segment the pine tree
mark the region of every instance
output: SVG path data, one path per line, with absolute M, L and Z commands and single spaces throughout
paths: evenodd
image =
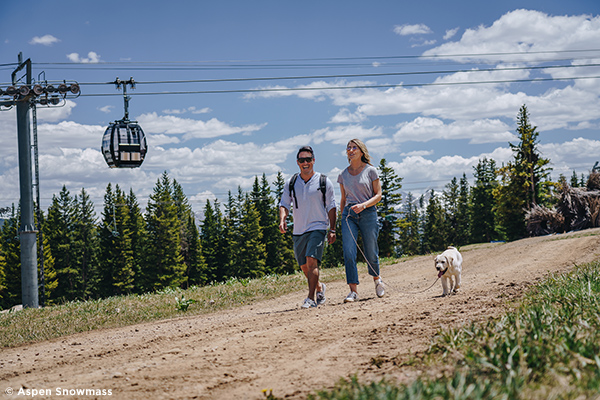
M 10 216 L 6 219 L 0 229 L 0 251 L 2 266 L 2 272 L 4 276 L 4 282 L 0 291 L 0 308 L 5 309 L 21 303 L 22 299 L 21 279 L 20 244 L 18 235 L 19 215 L 13 204 Z
M 75 199 L 71 198 L 69 191 L 63 186 L 58 196 L 53 195 L 52 202 L 48 210 L 47 217 L 43 228 L 47 239 L 50 250 L 55 260 L 56 271 L 58 283 L 56 290 L 51 295 L 50 301 L 55 300 L 59 302 L 67 301 L 84 298 L 82 277 L 73 245 L 75 229 Z
M 2 250 L 2 243 L 0 243 L 0 309 L 4 309 L 4 297 L 7 295 L 6 290 L 7 289 L 6 284 L 6 272 L 5 274 L 6 266 L 6 258 Z M 1 239 L 1 234 L 0 237 Z
M 242 196 L 241 187 L 238 187 L 238 194 L 237 198 L 232 195 L 231 191 L 228 192 L 228 201 L 225 206 L 224 225 L 224 252 L 227 256 L 223 265 L 223 271 L 219 271 L 219 275 L 226 279 L 236 277 L 237 265 L 240 249 L 239 245 L 241 241 L 240 238 L 241 231 L 240 226 L 240 217 L 241 213 L 240 208 L 240 200 Z
M 516 145 L 509 143 L 513 153 L 513 161 L 509 162 L 507 166 L 500 168 L 503 186 L 496 191 L 497 211 L 500 228 L 507 240 L 514 240 L 526 235 L 525 225 L 525 212 L 535 205 L 545 205 L 550 202 L 552 186 L 548 179 L 549 175 L 549 159 L 542 158 L 537 148 L 539 132 L 529 122 L 529 114 L 524 104 L 520 109 L 517 119 L 518 124 L 517 131 L 520 142 Z
M 174 203 L 173 198 L 172 186 L 166 170 L 158 180 L 148 203 L 146 217 L 148 240 L 146 271 L 144 271 L 145 279 L 155 291 L 167 287 L 178 287 L 184 282 L 186 269 L 181 252 L 179 222 L 177 218 L 177 208 Z
M 423 236 L 423 249 L 425 253 L 429 253 L 442 250 L 446 247 L 447 243 L 446 231 L 445 231 L 444 227 L 446 223 L 444 219 L 444 210 L 438 197 L 432 188 L 429 194 L 429 200 L 425 212 Z
M 343 248 L 342 223 L 346 223 L 346 221 L 342 221 L 342 214 L 341 210 L 338 210 L 337 215 L 335 231 L 336 229 L 336 241 L 332 244 L 326 244 L 323 256 L 322 265 L 323 268 L 333 268 L 344 265 Z M 297 264 L 294 258 L 294 265 L 298 265 Z M 292 257 L 293 255 L 293 248 L 292 250 Z
M 49 246 L 47 237 L 44 235 L 42 240 L 44 244 L 43 248 L 44 272 L 44 298 L 44 306 L 55 304 L 51 299 L 55 297 L 53 294 L 58 285 L 57 274 L 55 268 L 55 260 L 52 254 Z M 41 279 L 41 272 L 38 268 L 38 279 Z M 41 257 L 37 257 L 39 262 Z M 40 300 L 42 298 L 40 292 Z M 39 305 L 42 305 L 41 301 Z
M 274 272 L 285 274 L 290 274 L 297 270 L 297 262 L 296 262 L 293 250 L 293 239 L 291 230 L 288 229 L 284 235 L 279 232 L 279 203 L 286 183 L 282 173 L 279 171 L 274 182 L 275 190 L 275 203 L 273 212 L 276 223 L 277 235 L 276 244 L 279 254 L 277 258 L 281 260 L 280 268 Z M 338 241 L 341 237 L 341 230 L 336 229 L 338 233 Z M 340 220 L 338 217 L 338 227 Z M 335 246 L 337 242 L 333 244 Z M 325 251 L 327 252 L 327 247 Z
M 495 161 L 482 158 L 474 168 L 474 185 L 471 191 L 470 209 L 469 213 L 470 227 L 470 242 L 475 243 L 488 242 L 499 238 L 496 232 L 496 224 L 494 211 L 495 207 L 494 188 L 498 185 L 497 178 L 497 173 Z
M 90 200 L 89 196 L 83 187 L 78 197 L 74 198 L 74 221 L 73 244 L 73 253 L 80 272 L 81 280 L 81 296 L 85 298 L 93 295 L 95 291 L 95 282 L 97 271 L 99 245 L 94 205 Z
M 186 273 L 187 281 L 187 286 L 204 285 L 210 282 L 206 273 L 207 266 L 202 253 L 202 246 L 198 227 L 195 221 L 194 215 L 190 214 L 187 221 L 188 229 L 188 236 L 187 240 L 189 244 L 188 258 L 185 263 L 187 267 Z
M 516 178 L 509 164 L 506 168 L 500 168 L 500 185 L 496 186 L 493 191 L 495 202 L 494 213 L 497 223 L 497 229 L 503 240 L 514 240 L 522 238 L 526 235 L 525 222 L 526 197 L 522 190 L 523 186 L 519 184 L 520 179 Z
M 131 188 L 129 194 L 126 199 L 126 205 L 128 212 L 128 217 L 125 226 L 130 233 L 131 250 L 132 258 L 132 266 L 134 277 L 134 292 L 139 293 L 144 293 L 150 291 L 152 287 L 144 286 L 143 273 L 146 269 L 147 241 L 147 237 L 145 221 L 135 194 Z
M 236 246 L 237 250 L 230 269 L 230 276 L 244 278 L 256 278 L 265 275 L 265 261 L 266 255 L 265 246 L 262 242 L 262 235 L 261 228 L 259 224 L 259 215 L 250 196 L 246 195 L 241 206 L 241 214 Z
M 223 280 L 223 276 L 218 274 L 219 271 L 223 271 L 224 267 L 222 263 L 224 259 L 223 248 L 223 222 L 221 213 L 219 209 L 219 203 L 215 199 L 214 208 L 211 204 L 210 200 L 207 200 L 204 210 L 204 219 L 202 222 L 200 235 L 202 246 L 202 253 L 206 266 L 204 273 L 204 278 L 206 283 Z
M 202 256 L 198 227 L 196 226 L 194 214 L 187 198 L 184 193 L 182 186 L 175 180 L 173 180 L 173 200 L 177 209 L 177 218 L 179 222 L 180 242 L 180 249 L 184 264 L 186 266 L 184 287 L 186 288 L 193 285 L 197 285 L 206 282 L 201 271 L 205 269 L 204 260 Z
M 264 244 L 266 257 L 265 262 L 265 269 L 266 273 L 286 274 L 294 272 L 293 255 L 290 260 L 290 249 L 286 247 L 284 238 L 279 231 L 278 205 L 278 201 L 272 197 L 271 189 L 265 174 L 263 174 L 259 184 L 258 178 L 255 178 L 251 194 L 251 198 L 255 205 L 259 218 L 262 235 L 262 243 Z
M 379 166 L 379 175 L 382 191 L 382 199 L 377 206 L 381 227 L 378 238 L 379 252 L 381 257 L 391 257 L 394 253 L 397 241 L 397 231 L 398 211 L 395 209 L 401 205 L 401 195 L 399 191 L 402 187 L 401 183 L 402 178 L 398 177 L 393 168 L 387 166 L 385 158 L 381 158 Z
M 518 145 L 510 144 L 512 150 L 514 155 L 516 171 L 525 183 L 523 184 L 527 189 L 527 196 L 526 205 L 529 210 L 535 205 L 547 205 L 551 196 L 552 184 L 549 180 L 549 171 L 552 169 L 547 166 L 550 162 L 550 160 L 541 156 L 537 147 L 539 143 L 538 139 L 539 133 L 535 130 L 538 128 L 530 125 L 529 118 L 529 112 L 524 104 L 520 110 L 517 118 L 518 124 L 517 132 L 519 136 L 520 141 Z
M 469 243 L 470 229 L 471 229 L 469 216 L 470 204 L 469 198 L 470 194 L 470 187 L 465 173 L 464 172 L 459 184 L 460 185 L 459 189 L 457 211 L 457 227 L 458 231 L 456 234 L 456 245 L 459 246 L 465 245 Z
M 574 170 L 570 179 L 570 185 L 572 188 L 579 187 L 579 183 L 577 175 L 575 171 Z
M 458 232 L 459 215 L 458 211 L 459 199 L 459 186 L 456 176 L 445 186 L 446 190 L 444 190 L 442 195 L 444 212 L 445 212 L 444 219 L 444 229 L 446 232 L 446 239 L 448 244 L 458 246 Z
M 104 198 L 103 218 L 100 230 L 100 246 L 101 262 L 99 268 L 98 294 L 103 297 L 133 293 L 134 285 L 134 272 L 133 253 L 131 245 L 131 235 L 128 227 L 129 211 L 127 207 L 124 193 L 117 184 L 113 193 L 111 184 L 109 182 Z
M 411 192 L 409 192 L 401 210 L 402 216 L 398 223 L 399 233 L 399 237 L 400 255 L 416 255 L 421 252 L 420 215 L 418 207 Z

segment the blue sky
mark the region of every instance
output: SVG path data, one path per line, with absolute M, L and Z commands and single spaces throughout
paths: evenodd
M 287 177 L 296 172 L 295 156 L 298 146 L 312 145 L 316 153 L 316 169 L 335 179 L 347 163 L 344 152 L 346 142 L 354 137 L 365 141 L 377 165 L 383 157 L 403 180 L 403 191 L 418 195 L 432 188 L 439 193 L 450 180 L 465 173 L 472 180 L 473 166 L 483 157 L 493 158 L 499 165 L 512 159 L 509 142 L 516 143 L 516 116 L 522 104 L 527 105 L 533 125 L 538 128 L 541 153 L 552 161 L 552 176 L 588 173 L 600 156 L 600 78 L 600 72 L 600 4 L 595 0 L 549 1 L 330 1 L 121 1 L 35 0 L 3 3 L 0 13 L 0 88 L 6 88 L 20 52 L 32 60 L 34 79 L 78 81 L 83 94 L 58 108 L 37 108 L 41 199 L 44 211 L 64 184 L 73 196 L 84 188 L 100 208 L 107 183 L 119 184 L 126 191 L 132 188 L 143 206 L 163 170 L 181 183 L 198 216 L 208 198 L 226 202 L 228 191 L 249 190 L 255 177 L 265 173 L 271 183 L 279 170 Z M 123 97 L 111 82 L 118 78 L 138 81 L 137 88 L 130 90 L 130 118 L 138 121 L 146 133 L 149 145 L 147 157 L 140 169 L 108 169 L 100 151 L 101 137 L 110 122 L 123 118 Z M 15 108 L 0 112 L 0 208 L 18 202 L 19 195 Z

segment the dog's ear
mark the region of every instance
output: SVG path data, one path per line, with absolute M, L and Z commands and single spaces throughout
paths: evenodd
M 449 266 L 452 265 L 453 261 L 453 260 L 452 256 L 446 256 L 446 260 Z

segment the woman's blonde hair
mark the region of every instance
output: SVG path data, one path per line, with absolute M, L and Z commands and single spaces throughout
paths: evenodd
M 371 162 L 371 158 L 369 154 L 368 150 L 365 144 L 359 139 L 353 139 L 348 142 L 347 146 L 353 143 L 360 149 L 363 154 L 362 153 L 361 161 L 362 161 L 372 166 Z

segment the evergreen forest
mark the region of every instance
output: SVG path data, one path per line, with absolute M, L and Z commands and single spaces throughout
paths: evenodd
M 197 220 L 181 185 L 165 171 L 157 181 L 143 212 L 133 191 L 108 184 L 104 196 L 103 210 L 98 217 L 86 189 L 72 195 L 65 186 L 54 196 L 48 209 L 39 216 L 38 277 L 40 284 L 40 304 L 45 305 L 137 293 L 146 293 L 173 287 L 201 286 L 236 278 L 255 278 L 270 274 L 290 274 L 298 270 L 293 254 L 291 230 L 284 236 L 278 230 L 278 202 L 286 182 L 281 171 L 272 183 L 265 176 L 255 177 L 252 189 L 245 193 L 239 186 L 236 192 L 230 192 L 224 205 L 217 200 L 205 202 L 202 222 Z M 480 159 L 473 171 L 473 185 L 469 184 L 466 174 L 452 179 L 440 193 L 432 190 L 416 198 L 411 192 L 401 195 L 402 180 L 383 158 L 377 166 L 383 191 L 383 199 L 378 205 L 380 224 L 379 244 L 381 257 L 397 257 L 437 252 L 449 245 L 462 246 L 473 243 L 516 240 L 527 236 L 526 212 L 534 207 L 552 207 L 556 202 L 556 188 L 565 184 L 575 187 L 585 186 L 584 176 L 578 177 L 574 171 L 569 181 L 563 175 L 554 183 L 550 178 L 550 160 L 543 157 L 538 150 L 538 131 L 530 123 L 526 106 L 522 106 L 517 117 L 517 143 L 509 143 L 514 157 L 506 164 L 499 167 L 493 159 Z M 4 210 L 5 219 L 0 229 L 0 310 L 21 303 L 21 287 L 18 204 Z M 326 247 L 322 268 L 343 266 L 341 227 L 342 219 L 338 217 L 337 242 Z

